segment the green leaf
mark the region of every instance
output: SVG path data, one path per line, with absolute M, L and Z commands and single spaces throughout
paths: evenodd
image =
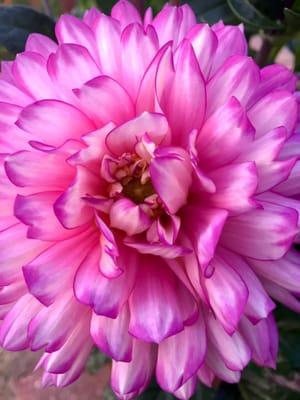
M 266 16 L 264 15 L 247 0 L 227 0 L 227 2 L 232 11 L 241 21 L 254 27 L 263 29 L 268 30 L 282 30 L 284 25 L 279 21 L 274 21 Z
M 294 33 L 298 31 L 300 31 L 300 13 L 297 12 L 287 8 L 284 9 L 285 20 L 287 28 L 287 32 L 290 33 Z
M 208 22 L 206 23 L 212 24 L 216 23 L 221 20 L 226 24 L 235 24 L 239 22 L 239 21 L 232 12 L 229 7 L 226 0 L 190 0 L 188 3 L 192 6 L 197 16 L 199 21 L 204 22 Z
M 49 17 L 30 8 L 21 6 L 13 6 L 9 7 L 5 6 L 0 6 L 0 45 L 4 46 L 9 51 L 13 53 L 22 52 L 24 49 L 27 38 L 29 34 L 34 32 L 41 33 L 54 39 L 55 39 L 54 28 L 54 21 Z

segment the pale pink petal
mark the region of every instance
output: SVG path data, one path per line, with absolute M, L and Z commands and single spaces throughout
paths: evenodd
M 210 80 L 207 85 L 207 116 L 211 115 L 216 109 L 224 104 L 228 98 L 232 96 L 236 97 L 243 106 L 247 106 L 248 101 L 254 91 L 259 83 L 260 77 L 259 69 L 250 57 L 233 56 L 228 58 L 218 71 Z
M 67 140 L 70 139 L 78 139 L 83 134 L 94 130 L 95 126 L 90 119 L 78 109 L 65 102 L 54 100 L 42 100 L 32 104 L 23 109 L 16 124 L 20 128 L 31 134 L 33 140 L 41 141 L 49 145 L 59 146 Z
M 153 186 L 167 209 L 171 214 L 175 214 L 186 202 L 189 189 L 192 182 L 192 168 L 187 154 L 183 149 L 175 147 L 165 147 L 163 148 L 158 148 L 155 152 L 154 157 L 151 161 L 149 168 Z M 174 192 L 176 192 L 176 196 L 174 196 Z
M 46 59 L 48 58 L 51 53 L 55 53 L 58 47 L 56 43 L 48 37 L 44 35 L 37 33 L 31 33 L 28 37 L 25 48 L 26 52 L 33 52 L 37 53 L 41 55 Z
M 130 400 L 134 398 L 144 390 L 150 382 L 154 371 L 156 355 L 156 350 L 153 344 L 142 342 L 134 339 L 132 359 L 131 362 L 113 361 L 112 366 L 111 384 L 113 390 L 118 397 L 125 400 Z
M 158 383 L 165 391 L 174 392 L 180 388 L 184 384 L 197 372 L 204 360 L 206 349 L 206 330 L 204 321 L 202 316 L 199 316 L 198 320 L 193 325 L 185 327 L 183 331 L 172 336 L 166 339 L 159 344 L 158 351 L 158 356 L 156 370 L 156 375 Z
M 91 335 L 95 343 L 99 348 L 103 352 L 112 358 L 116 361 L 130 362 L 132 359 L 132 354 L 133 340 L 132 336 L 128 334 L 129 320 L 130 316 L 129 313 L 128 306 L 124 305 L 119 315 L 115 319 L 99 316 L 94 313 L 91 322 Z
M 75 90 L 75 93 L 79 99 L 79 103 L 81 108 L 92 120 L 98 127 L 111 122 L 117 124 L 121 124 L 129 120 L 134 117 L 134 106 L 132 101 L 128 94 L 119 83 L 107 76 L 101 76 L 88 82 L 78 90 Z
M 112 17 L 120 21 L 122 30 L 128 25 L 132 23 L 137 23 L 142 24 L 142 22 L 140 14 L 136 8 L 130 1 L 126 0 L 120 0 L 112 7 L 111 14 Z
M 235 332 L 248 300 L 248 295 L 249 293 L 246 285 L 240 277 L 231 266 L 229 266 L 222 258 L 214 256 L 216 257 L 211 262 L 212 269 L 214 267 L 214 272 L 211 277 L 207 278 L 203 281 L 203 285 L 205 286 L 211 307 L 216 317 L 220 322 L 227 333 L 231 335 Z

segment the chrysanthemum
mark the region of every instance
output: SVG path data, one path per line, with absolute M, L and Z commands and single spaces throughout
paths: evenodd
M 94 9 L 87 12 L 82 21 L 72 16 L 62 16 L 56 26 L 57 43 L 38 34 L 29 36 L 25 51 L 12 62 L 2 62 L 0 83 L 0 284 L 1 344 L 6 350 L 45 349 L 39 365 L 44 369 L 43 385 L 65 386 L 78 378 L 94 345 L 112 358 L 112 388 L 120 399 L 132 399 L 144 390 L 154 374 L 162 388 L 181 399 L 190 399 L 198 379 L 210 386 L 215 377 L 228 382 L 237 382 L 243 369 L 252 358 L 258 365 L 275 367 L 278 336 L 272 312 L 276 300 L 299 312 L 300 274 L 299 258 L 291 246 L 299 230 L 298 220 L 300 184 L 300 141 L 295 129 L 297 119 L 296 80 L 291 72 L 278 64 L 261 69 L 247 55 L 247 46 L 242 27 L 198 24 L 190 8 L 166 6 L 156 17 L 148 10 L 143 21 L 129 1 L 122 0 L 113 7 L 111 18 Z

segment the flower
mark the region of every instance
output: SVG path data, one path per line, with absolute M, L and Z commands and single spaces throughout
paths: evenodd
M 111 17 L 91 8 L 81 20 L 69 15 L 62 16 L 56 24 L 57 43 L 39 34 L 30 34 L 24 52 L 11 62 L 3 62 L 0 83 L 1 158 L 0 187 L 1 204 L 0 307 L 1 318 L 0 341 L 5 350 L 45 349 L 38 366 L 44 368 L 43 385 L 66 386 L 79 377 L 94 344 L 112 358 L 112 388 L 120 399 L 132 399 L 144 390 L 155 373 L 160 387 L 181 399 L 190 399 L 198 379 L 210 386 L 215 377 L 231 383 L 239 381 L 241 372 L 251 359 L 259 365 L 275 367 L 278 337 L 272 311 L 275 307 L 274 299 L 299 312 L 300 261 L 292 245 L 299 237 L 299 165 L 300 142 L 295 130 L 297 115 L 296 80 L 292 72 L 277 64 L 260 69 L 247 55 L 247 45 L 241 26 L 197 24 L 192 10 L 186 5 L 179 7 L 166 6 L 155 18 L 148 9 L 143 20 L 131 3 L 121 0 L 113 7 Z

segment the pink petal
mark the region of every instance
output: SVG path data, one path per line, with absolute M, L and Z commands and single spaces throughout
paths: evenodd
M 9 103 L 11 103 L 20 106 L 25 107 L 30 104 L 34 101 L 33 97 L 28 94 L 24 91 L 18 88 L 13 84 L 1 79 L 0 84 L 0 102 Z
M 214 57 L 216 50 L 218 46 L 218 42 L 217 38 L 215 34 L 208 24 L 197 24 L 190 30 L 187 36 L 192 45 L 200 67 L 202 73 L 205 79 L 207 79 L 213 65 Z
M 259 69 L 251 58 L 242 56 L 232 56 L 225 61 L 225 62 L 207 84 L 207 116 L 211 115 L 215 110 L 226 102 L 228 98 L 232 96 L 236 97 L 243 106 L 246 106 L 249 99 L 259 83 L 260 77 Z
M 83 225 L 90 221 L 94 215 L 93 209 L 86 204 L 82 198 L 88 195 L 98 194 L 99 178 L 91 172 L 85 167 L 78 166 L 76 177 L 71 185 L 56 201 L 54 205 L 54 212 L 61 223 L 65 228 L 70 229 Z
M 238 371 L 232 371 L 231 369 L 227 368 L 221 357 L 217 351 L 212 345 L 211 345 L 208 350 L 206 358 L 205 363 L 212 372 L 220 379 L 229 383 L 238 383 L 241 377 L 241 373 Z
M 13 73 L 16 80 L 20 86 L 24 88 L 25 92 L 29 93 L 35 100 L 39 100 L 53 98 L 57 97 L 57 92 L 47 72 L 46 67 L 46 60 L 39 54 L 30 52 L 26 52 L 21 54 L 18 54 L 13 66 Z
M 247 42 L 245 37 L 239 26 L 224 26 L 217 28 L 217 26 L 213 24 L 212 29 L 217 37 L 218 42 L 218 46 L 216 51 L 214 55 L 214 61 L 212 65 L 211 76 L 215 74 L 222 65 L 232 56 L 236 56 L 238 55 L 243 56 L 247 56 Z
M 80 266 L 76 274 L 74 282 L 74 291 L 77 298 L 82 303 L 90 306 L 97 315 L 103 315 L 110 318 L 116 318 L 122 307 L 126 302 L 132 290 L 135 280 L 138 258 L 136 254 L 131 252 L 126 254 L 126 258 L 123 256 L 119 261 L 124 271 L 119 277 L 111 279 L 104 277 L 99 270 L 100 253 L 97 245 L 95 246 L 83 261 Z
M 140 14 L 135 6 L 130 2 L 126 0 L 120 0 L 113 6 L 111 12 L 111 16 L 115 19 L 120 21 L 122 30 L 128 25 L 133 23 L 137 23 L 142 24 L 142 22 Z
M 185 400 L 187 400 L 191 398 L 196 390 L 197 384 L 197 375 L 195 375 L 190 379 L 178 389 L 174 392 L 174 396 L 175 396 L 180 399 Z
M 128 236 L 132 236 L 143 232 L 150 227 L 151 221 L 148 215 L 143 211 L 141 207 L 130 200 L 126 198 L 118 200 L 112 205 L 110 212 L 110 222 L 112 227 L 120 229 L 126 232 Z
M 281 258 L 287 251 L 290 247 L 297 231 L 297 227 L 298 215 L 296 211 L 290 208 L 280 206 L 265 202 L 261 202 L 263 209 L 256 209 L 242 215 L 230 218 L 224 228 L 221 243 L 226 247 L 242 255 L 263 260 L 273 260 Z
M 200 315 L 197 322 L 190 326 L 185 327 L 183 331 L 168 338 L 159 344 L 158 351 L 158 356 L 156 370 L 157 381 L 162 389 L 169 392 L 175 392 L 195 374 L 203 362 L 206 350 L 206 330 L 203 318 Z
M 56 351 L 62 347 L 67 340 L 76 325 L 81 320 L 81 316 L 86 313 L 86 309 L 75 300 L 72 291 L 68 293 L 66 293 L 61 296 L 52 304 L 48 307 L 43 307 L 41 311 L 31 320 L 28 330 L 28 336 L 30 343 L 31 350 L 35 351 L 45 347 L 45 351 L 50 352 Z
M 90 250 L 95 244 L 95 239 L 90 230 L 79 235 L 75 238 L 58 242 L 42 252 L 33 259 L 33 255 L 30 260 L 25 260 L 22 264 L 24 277 L 30 293 L 34 296 L 42 303 L 48 306 L 53 303 L 57 296 L 66 290 L 72 288 L 73 279 L 77 268 Z
M 98 55 L 96 49 L 96 43 L 94 35 L 92 31 L 84 22 L 77 18 L 71 15 L 62 15 L 56 24 L 55 30 L 56 36 L 60 44 L 72 44 L 79 45 L 83 48 L 86 48 L 90 54 L 97 63 L 98 59 Z
M 281 286 L 286 289 L 296 293 L 300 293 L 300 288 L 299 284 L 300 280 L 300 262 L 298 253 L 296 250 L 290 249 L 283 257 L 275 261 L 266 261 L 250 259 L 249 262 L 251 266 L 259 276 L 261 276 Z
M 0 342 L 2 347 L 7 350 L 14 351 L 18 351 L 26 349 L 28 346 L 28 339 L 27 330 L 29 322 L 42 307 L 40 303 L 34 298 L 28 294 L 22 296 L 19 300 L 12 308 L 8 313 L 5 318 L 1 325 L 0 332 Z
M 92 120 L 97 126 L 101 126 L 110 122 L 112 122 L 118 125 L 123 123 L 133 118 L 134 116 L 134 106 L 132 101 L 128 94 L 125 90 L 119 83 L 107 76 L 100 76 L 86 83 L 79 89 L 74 92 L 78 96 L 81 108 Z
M 157 79 L 157 90 L 159 103 L 169 122 L 172 132 L 173 143 L 178 144 L 184 142 L 188 134 L 194 129 L 198 129 L 201 127 L 205 113 L 206 105 L 206 91 L 204 81 L 193 49 L 191 45 L 188 41 L 184 41 L 177 51 L 176 54 L 178 60 L 175 66 L 175 72 L 171 73 L 169 79 L 164 81 Z
M 186 202 L 188 193 L 192 180 L 192 168 L 187 154 L 183 149 L 175 147 L 165 147 L 156 149 L 154 157 L 151 161 L 150 166 L 150 174 L 154 188 L 167 209 L 170 213 L 175 214 Z
M 91 325 L 91 335 L 94 341 L 100 350 L 116 361 L 130 362 L 132 359 L 132 346 L 133 338 L 128 334 L 129 320 L 130 316 L 129 313 L 128 306 L 124 305 L 117 318 L 113 319 L 93 314 Z
M 290 93 L 286 91 L 277 90 L 266 95 L 253 106 L 252 106 L 248 112 L 248 116 L 256 131 L 256 137 L 260 137 L 273 129 L 277 127 L 284 126 L 287 130 L 288 137 L 290 136 L 295 126 L 297 115 L 297 103 L 295 97 Z
M 228 368 L 234 371 L 242 371 L 249 362 L 251 358 L 251 351 L 249 347 L 246 342 L 238 331 L 237 331 L 230 335 L 226 332 L 218 320 L 217 320 L 211 315 L 207 317 L 208 335 L 211 342 L 220 355 L 227 368 Z
M 246 318 L 242 318 L 240 328 L 242 334 L 246 340 L 252 351 L 252 358 L 258 365 L 268 367 L 275 368 L 276 364 L 277 351 L 278 345 L 278 334 L 276 325 L 274 319 L 271 314 L 266 320 L 261 320 L 258 324 L 252 325 Z
M 183 256 L 191 252 L 191 249 L 176 245 L 171 245 L 162 243 L 152 244 L 140 242 L 125 240 L 124 244 L 127 246 L 135 249 L 142 254 L 150 254 L 163 257 L 167 259 L 171 259 Z
M 252 198 L 256 190 L 258 184 L 258 180 L 256 166 L 254 162 L 248 162 L 250 163 L 232 164 L 217 169 L 208 175 L 212 179 L 216 186 L 216 193 L 209 195 L 204 194 L 203 197 L 209 205 L 226 209 L 232 214 L 244 212 L 257 207 L 256 203 Z
M 28 37 L 26 44 L 25 51 L 28 52 L 32 52 L 37 53 L 44 57 L 46 59 L 48 59 L 49 55 L 56 52 L 57 48 L 58 47 L 56 43 L 48 37 L 44 35 L 37 33 L 31 33 Z
M 291 196 L 298 195 L 300 190 L 299 186 L 300 180 L 299 178 L 300 174 L 300 163 L 298 160 L 293 167 L 287 179 L 278 184 L 273 190 L 278 193 L 279 193 L 285 196 Z
M 226 220 L 228 216 L 228 212 L 224 210 L 215 208 L 206 208 L 208 207 L 189 205 L 191 206 L 186 207 L 183 220 L 183 225 L 186 233 L 192 242 L 199 265 L 205 276 L 208 276 L 213 272 L 209 264 L 212 259 Z
M 147 387 L 150 382 L 154 370 L 156 354 L 156 350 L 153 345 L 136 340 L 134 339 L 132 359 L 130 362 L 113 361 L 112 365 L 111 382 L 112 388 L 116 395 L 120 398 L 128 400 L 135 398 L 139 394 Z
M 196 147 L 199 155 L 199 165 L 205 170 L 222 166 L 236 159 L 239 154 L 243 152 L 247 152 L 253 140 L 254 134 L 254 129 L 251 124 L 244 109 L 235 97 L 230 97 L 225 104 L 218 108 L 206 121 L 199 133 L 197 137 Z M 222 152 L 218 151 L 222 147 Z
M 71 152 L 81 148 L 80 143 L 71 141 L 61 147 L 48 152 L 36 151 L 20 151 L 6 157 L 5 166 L 5 170 L 10 180 L 16 185 L 22 187 L 32 187 L 39 188 L 44 187 L 48 190 L 52 190 L 56 191 L 65 189 L 67 184 L 72 180 L 75 170 L 66 161 Z M 41 174 L 41 170 L 46 172 Z
M 131 316 L 129 328 L 129 333 L 143 341 L 160 343 L 162 340 L 183 330 L 185 320 L 188 320 L 195 315 L 195 304 L 192 296 L 162 261 L 150 256 L 146 258 L 141 259 L 137 280 L 139 284 L 135 286 L 130 298 L 130 312 Z
M 25 196 L 17 195 L 14 206 L 14 215 L 23 223 L 28 226 L 27 237 L 46 241 L 57 241 L 66 239 L 75 236 L 83 230 L 67 230 L 61 225 L 53 211 L 53 206 L 60 192 L 46 192 L 36 193 L 32 195 Z
M 93 28 L 96 40 L 100 62 L 101 71 L 105 75 L 111 76 L 113 78 L 119 81 L 121 77 L 121 60 L 120 56 L 121 52 L 120 35 L 120 23 L 114 19 L 105 15 L 101 13 L 95 21 Z M 109 38 L 110 45 L 108 46 L 107 40 L 103 40 L 103 38 Z
M 0 232 L 0 248 L 6 250 L 0 252 L 0 286 L 4 286 L 8 285 L 22 276 L 22 266 L 30 261 L 45 249 L 50 246 L 50 243 L 40 241 L 26 238 L 26 233 L 27 227 L 22 224 L 16 224 Z
M 57 88 L 58 86 L 61 96 L 65 99 L 77 105 L 76 99 L 72 91 L 73 89 L 80 88 L 83 84 L 100 75 L 100 70 L 86 48 L 75 44 L 62 44 L 55 54 L 51 54 L 48 60 L 47 67 L 49 75 Z M 66 76 L 65 71 L 69 71 Z
M 33 140 L 41 141 L 49 145 L 58 146 L 65 142 L 67 140 L 80 138 L 82 134 L 87 133 L 94 130 L 95 128 L 92 122 L 79 110 L 69 104 L 56 100 L 42 100 L 32 104 L 23 109 L 16 124 L 20 128 L 31 134 Z
M 224 260 L 216 256 L 211 262 L 212 269 L 214 267 L 214 272 L 212 276 L 205 279 L 203 283 L 205 286 L 211 307 L 217 318 L 227 333 L 231 335 L 235 332 L 248 300 L 248 291 L 247 287 L 243 281 L 233 268 L 228 265 Z
M 256 323 L 262 319 L 267 318 L 270 313 L 275 307 L 275 305 L 268 295 L 256 274 L 244 260 L 243 258 L 239 256 L 235 253 L 228 251 L 224 249 L 219 249 L 218 251 L 221 255 L 232 268 L 239 274 L 246 285 L 248 289 L 249 293 L 248 300 L 244 310 L 244 313 L 247 317 L 252 323 Z
M 145 31 L 141 24 L 135 23 L 126 27 L 122 33 L 121 38 L 121 55 L 123 63 L 122 68 L 122 84 L 128 91 L 133 99 L 135 99 L 140 85 L 141 80 L 147 68 L 156 54 L 158 47 L 158 40 L 156 32 L 152 26 L 147 27 Z M 135 60 L 134 64 L 127 61 L 128 60 Z
M 172 40 L 174 43 L 175 48 L 186 35 L 191 28 L 196 24 L 196 19 L 194 14 L 191 8 L 186 4 L 180 7 L 173 7 L 168 4 L 166 4 L 162 10 L 157 15 L 153 20 L 152 23 L 158 35 L 160 42 L 160 46 L 164 45 L 167 42 Z
M 125 152 L 131 152 L 138 141 L 146 132 L 152 141 L 157 144 L 159 144 L 167 137 L 169 128 L 166 118 L 162 114 L 150 113 L 145 112 L 138 117 L 127 122 L 111 131 L 106 138 L 106 144 L 111 152 L 117 155 L 121 155 Z

